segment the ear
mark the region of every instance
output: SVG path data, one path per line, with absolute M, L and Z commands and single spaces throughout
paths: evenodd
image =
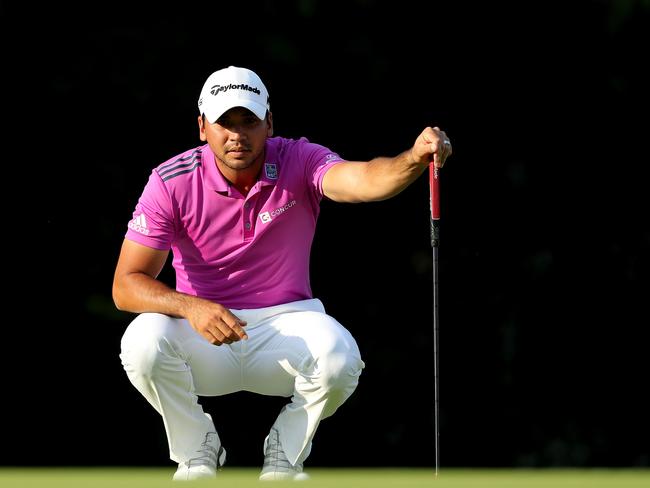
M 199 133 L 199 137 L 201 141 L 206 142 L 207 140 L 207 136 L 206 136 L 204 123 L 203 116 L 199 114 L 198 119 Z
M 267 123 L 267 137 L 271 137 L 273 134 L 273 119 L 272 114 L 269 110 L 266 121 Z

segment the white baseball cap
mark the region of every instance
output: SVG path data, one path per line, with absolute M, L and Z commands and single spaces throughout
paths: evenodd
M 258 75 L 249 69 L 232 66 L 211 73 L 205 83 L 198 100 L 199 113 L 204 114 L 209 123 L 213 123 L 228 110 L 234 107 L 243 107 L 249 109 L 259 118 L 263 120 L 270 107 L 268 101 L 268 92 Z

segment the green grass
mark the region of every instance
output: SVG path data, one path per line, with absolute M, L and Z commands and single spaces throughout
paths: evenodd
M 312 478 L 308 481 L 299 483 L 308 488 L 382 488 L 386 487 L 405 488 L 427 487 L 446 488 L 535 488 L 539 487 L 562 488 L 615 488 L 650 487 L 650 470 L 574 470 L 570 469 L 550 470 L 501 470 L 443 469 L 436 480 L 432 469 L 335 469 L 320 468 L 308 470 Z M 178 487 L 179 483 L 170 481 L 174 470 L 172 466 L 166 469 L 116 468 L 0 468 L 0 488 L 18 487 L 95 488 L 141 488 Z M 262 483 L 257 480 L 258 470 L 230 468 L 221 472 L 218 479 L 190 483 L 191 486 L 216 486 L 240 488 L 267 486 L 295 486 L 297 482 L 270 482 Z

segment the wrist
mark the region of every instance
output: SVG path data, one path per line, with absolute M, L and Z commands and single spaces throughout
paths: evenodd
M 192 313 L 197 307 L 197 301 L 203 300 L 198 297 L 184 293 L 180 292 L 176 292 L 176 306 L 175 306 L 178 316 L 189 319 L 189 317 Z
M 406 159 L 406 163 L 408 166 L 415 167 L 419 167 L 417 168 L 424 166 L 423 161 L 422 163 L 421 158 L 416 158 L 414 154 L 414 148 L 411 148 L 408 152 Z

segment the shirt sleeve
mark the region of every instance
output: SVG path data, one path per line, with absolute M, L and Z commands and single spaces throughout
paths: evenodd
M 154 169 L 135 208 L 132 219 L 128 224 L 128 229 L 124 237 L 128 239 L 148 247 L 160 250 L 170 250 L 175 233 L 173 209 L 170 196 L 158 173 Z
M 311 188 L 313 193 L 319 201 L 323 196 L 322 181 L 325 174 L 333 165 L 346 161 L 338 155 L 338 154 L 323 146 L 314 143 L 310 143 L 306 138 L 300 139 L 301 147 L 301 156 L 305 164 L 306 179 Z

